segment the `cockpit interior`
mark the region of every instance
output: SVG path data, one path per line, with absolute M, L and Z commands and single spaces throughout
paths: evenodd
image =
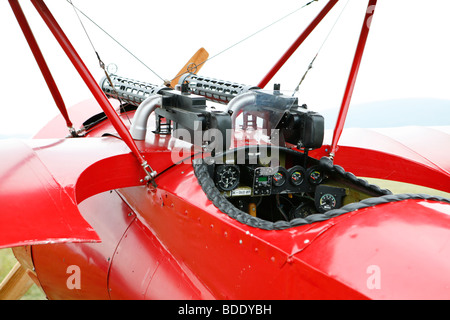
M 263 151 L 255 152 L 249 148 L 243 147 L 231 151 L 225 155 L 219 156 L 202 163 L 205 168 L 209 178 L 209 189 L 204 187 L 205 191 L 213 188 L 228 202 L 237 209 L 250 215 L 269 222 L 284 221 L 290 222 L 296 219 L 303 219 L 316 214 L 325 213 L 350 203 L 357 202 L 367 198 L 390 194 L 389 191 L 370 184 L 348 172 L 339 166 L 333 165 L 328 158 L 317 160 L 299 152 L 283 147 L 271 148 L 270 155 Z M 204 179 L 200 183 L 207 184 Z

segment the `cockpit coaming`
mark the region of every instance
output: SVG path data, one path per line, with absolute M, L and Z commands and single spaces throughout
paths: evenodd
M 391 194 L 389 190 L 382 189 L 356 177 L 339 166 L 333 165 L 329 158 L 323 158 L 319 161 L 297 151 L 284 147 L 272 147 L 272 152 L 276 149 L 279 159 L 272 158 L 266 155 L 261 157 L 260 153 L 249 152 L 250 148 L 244 147 L 230 151 L 233 157 L 229 154 L 216 157 L 212 159 L 196 159 L 194 163 L 194 169 L 200 184 L 210 200 L 223 212 L 247 224 L 266 229 L 281 229 L 325 220 L 332 217 L 335 210 L 345 205 L 363 200 L 363 199 Z M 228 158 L 226 163 L 222 157 Z M 245 156 L 238 156 L 238 152 Z M 234 157 L 234 162 L 229 159 Z
M 205 193 L 221 211 L 245 223 L 249 222 L 258 227 L 269 229 L 278 229 L 328 219 L 333 211 L 347 204 L 360 201 L 367 198 L 387 195 L 391 192 L 374 186 L 333 164 L 332 159 L 325 157 L 320 161 L 307 155 L 309 151 L 321 147 L 324 139 L 324 118 L 319 113 L 309 110 L 306 105 L 299 105 L 298 98 L 290 93 L 282 92 L 277 84 L 271 91 L 187 73 L 180 81 L 181 85 L 175 90 L 165 87 L 161 88 L 115 76 L 111 77 L 118 95 L 130 104 L 139 105 L 131 131 L 134 139 L 145 139 L 146 122 L 150 114 L 155 112 L 155 134 L 170 134 L 174 137 L 192 143 L 203 150 L 202 158 L 194 160 L 194 171 Z M 108 88 L 109 81 L 103 80 L 102 85 L 104 93 L 113 92 Z M 208 106 L 207 101 L 223 104 L 226 106 Z M 144 125 L 137 130 L 138 123 Z M 133 132 L 140 132 L 136 137 Z

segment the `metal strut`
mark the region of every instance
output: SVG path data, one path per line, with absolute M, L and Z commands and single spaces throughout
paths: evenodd
M 337 145 L 343 129 L 355 84 L 364 51 L 370 28 L 371 20 L 375 10 L 377 0 L 370 0 L 368 4 L 359 39 L 355 53 L 347 84 L 345 90 L 341 106 L 336 123 L 329 155 L 331 159 L 333 159 L 337 149 Z
M 69 118 L 65 104 L 57 86 L 35 38 L 26 18 L 20 5 L 17 0 L 9 0 L 9 3 L 26 39 L 29 46 L 32 52 L 44 78 L 55 102 L 62 115 L 65 120 L 71 136 L 76 137 L 77 133 L 73 126 L 72 122 Z
M 320 12 L 316 17 L 300 35 L 291 46 L 267 74 L 261 81 L 258 85 L 259 88 L 264 88 L 267 84 L 279 70 L 304 41 L 317 26 L 322 20 L 329 12 L 339 0 L 330 0 L 324 8 Z
M 97 83 L 61 28 L 45 4 L 43 0 L 30 0 L 64 51 L 99 104 L 102 109 L 110 120 L 113 126 L 122 139 L 130 149 L 139 162 L 145 173 L 145 178 L 141 181 L 150 181 L 154 184 L 153 178 L 156 174 L 156 172 L 152 170 L 137 147 L 130 133 Z

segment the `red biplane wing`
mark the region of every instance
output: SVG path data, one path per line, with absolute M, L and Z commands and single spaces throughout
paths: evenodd
M 97 242 L 101 239 L 79 212 L 77 205 L 90 196 L 113 189 L 140 185 L 143 174 L 138 162 L 122 140 L 111 137 L 91 138 L 12 140 L 0 140 L 0 152 L 2 159 L 0 170 L 0 248 L 47 243 L 70 242 Z M 157 146 L 146 148 L 143 143 L 140 147 L 151 165 L 159 173 L 172 164 L 169 150 Z
M 82 241 L 99 241 L 97 234 L 81 216 L 75 201 L 55 179 L 33 150 L 23 142 L 18 140 L 14 141 L 5 140 L 0 142 L 0 148 L 2 155 L 2 166 L 0 174 L 0 248 L 31 244 L 67 241 L 77 242 Z
M 450 127 L 436 127 L 411 126 L 407 127 L 369 129 L 355 128 L 345 129 L 340 145 L 347 145 L 367 149 L 371 149 L 403 157 L 445 173 L 450 176 L 450 160 L 445 152 L 443 152 L 443 148 L 450 143 Z

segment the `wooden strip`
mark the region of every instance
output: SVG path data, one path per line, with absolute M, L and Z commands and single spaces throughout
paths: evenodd
M 26 269 L 18 262 L 17 262 L 10 272 L 5 278 L 0 285 L 0 300 L 17 300 L 21 298 L 30 288 L 34 283 L 27 273 Z
M 32 258 L 32 252 L 31 254 L 32 247 L 30 246 L 23 246 L 19 247 L 13 247 L 12 249 L 13 253 L 17 260 L 26 270 L 28 275 L 38 287 L 42 290 L 42 288 L 36 274 Z

